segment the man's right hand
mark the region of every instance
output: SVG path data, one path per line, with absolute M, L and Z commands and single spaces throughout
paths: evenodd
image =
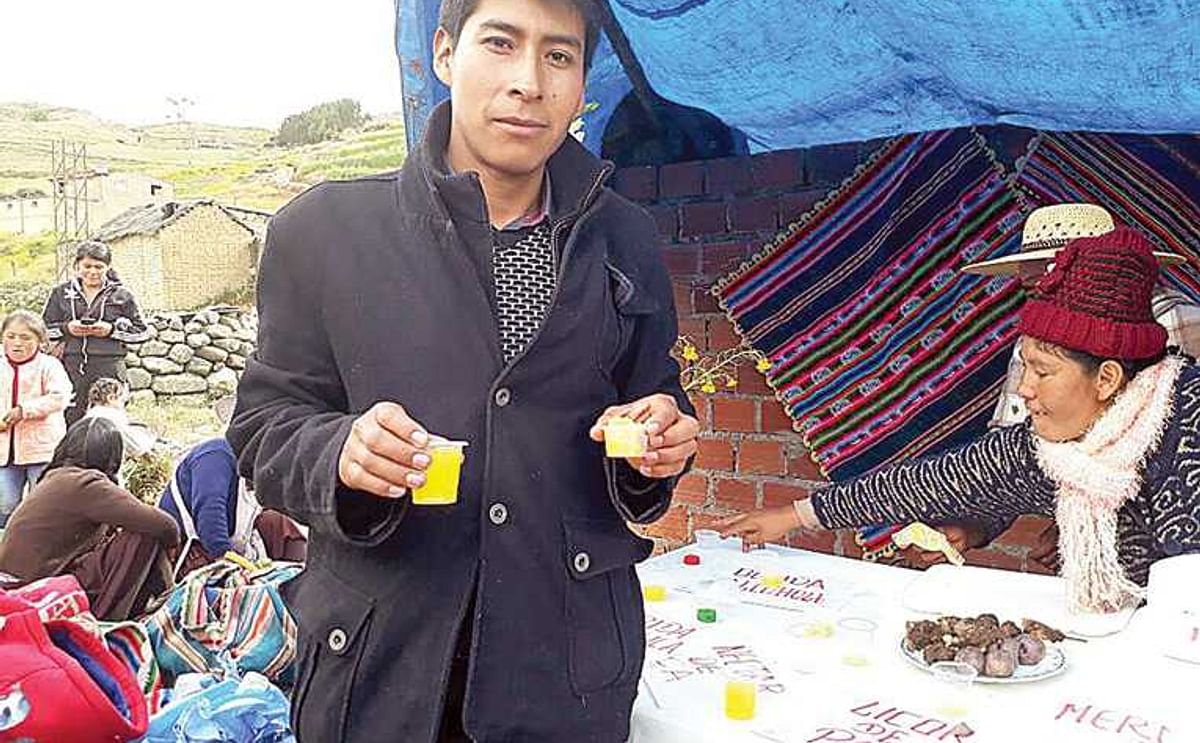
M 86 337 L 90 335 L 90 327 L 77 320 L 72 320 L 67 323 L 66 328 L 69 334 L 75 337 Z
M 355 420 L 339 457 L 338 473 L 341 483 L 349 488 L 387 498 L 401 498 L 408 489 L 419 487 L 425 482 L 424 472 L 431 460 L 425 449 L 430 440 L 425 428 L 410 417 L 401 405 L 389 402 L 379 402 Z

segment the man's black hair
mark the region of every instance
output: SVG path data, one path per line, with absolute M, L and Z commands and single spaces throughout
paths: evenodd
M 448 33 L 453 44 L 457 44 L 466 21 L 476 10 L 480 0 L 442 0 L 438 24 Z M 594 0 L 552 0 L 560 3 L 570 5 L 583 17 L 585 23 L 584 56 L 584 74 L 589 70 L 599 38 L 600 26 L 593 5 Z

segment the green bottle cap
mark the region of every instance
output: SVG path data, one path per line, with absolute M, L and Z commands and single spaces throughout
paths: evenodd
M 712 623 L 716 622 L 717 614 L 716 610 L 711 608 L 699 608 L 697 611 L 697 619 L 703 623 Z

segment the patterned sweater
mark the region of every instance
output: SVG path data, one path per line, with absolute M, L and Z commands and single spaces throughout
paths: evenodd
M 819 522 L 828 528 L 853 528 L 872 524 L 918 522 L 941 523 L 971 519 L 990 521 L 1010 520 L 1022 514 L 1054 515 L 1057 485 L 1042 470 L 1037 461 L 1034 434 L 1027 424 L 996 429 L 960 448 L 922 460 L 896 464 L 855 479 L 831 486 L 811 496 Z M 1125 503 L 1118 515 L 1119 557 L 1130 579 L 1144 587 L 1151 563 L 1176 554 L 1200 551 L 1200 366 L 1188 365 L 1180 372 L 1175 391 L 1175 403 L 1162 438 L 1143 463 L 1142 486 L 1137 495 Z

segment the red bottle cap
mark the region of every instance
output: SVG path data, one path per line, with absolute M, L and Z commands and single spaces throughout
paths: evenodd
M 701 559 L 699 555 L 695 554 L 686 554 L 683 558 L 683 563 L 686 565 L 693 566 L 701 564 Z

